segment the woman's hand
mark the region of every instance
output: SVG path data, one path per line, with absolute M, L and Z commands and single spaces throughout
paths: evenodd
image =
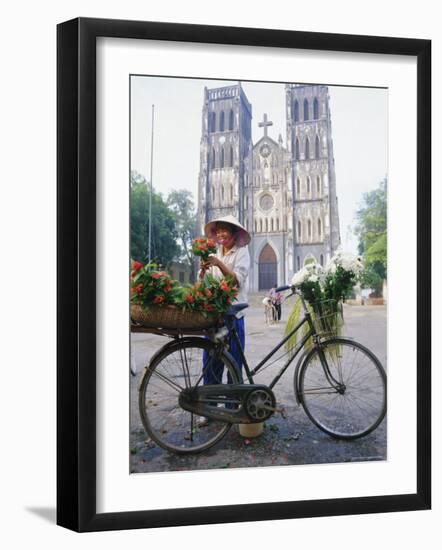
M 207 261 L 201 263 L 202 268 L 206 270 L 207 270 L 211 267 L 217 267 L 221 269 L 226 268 L 224 264 L 220 259 L 213 255 L 212 255 L 208 257 Z

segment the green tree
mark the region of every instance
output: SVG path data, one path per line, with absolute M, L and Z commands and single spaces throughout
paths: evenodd
M 136 172 L 132 172 L 130 184 L 130 212 L 131 258 L 145 263 L 148 259 L 149 217 L 149 200 L 150 192 L 148 183 L 145 178 Z M 179 255 L 180 251 L 177 242 L 178 235 L 174 213 L 168 208 L 161 195 L 153 191 L 152 196 L 152 220 L 151 259 L 160 264 L 165 266 Z
M 358 248 L 360 253 L 363 257 L 366 270 L 362 282 L 363 286 L 375 289 L 377 294 L 381 294 L 383 280 L 387 278 L 387 177 L 379 183 L 378 188 L 363 195 L 363 201 L 361 206 L 356 213 L 356 222 L 355 233 L 359 239 Z
M 169 193 L 167 200 L 167 204 L 169 208 L 174 214 L 180 249 L 180 259 L 188 264 L 192 271 L 194 266 L 193 256 L 191 252 L 191 246 L 192 240 L 196 235 L 196 217 L 195 206 L 192 193 L 190 191 L 182 189 L 183 190 L 174 190 Z

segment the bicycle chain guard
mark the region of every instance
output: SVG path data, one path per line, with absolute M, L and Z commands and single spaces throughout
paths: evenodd
M 201 416 L 205 416 L 211 419 L 232 423 L 239 423 L 243 424 L 262 422 L 271 416 L 276 410 L 276 399 L 271 389 L 264 385 L 246 384 L 216 384 L 181 390 L 179 397 L 179 404 L 185 410 Z

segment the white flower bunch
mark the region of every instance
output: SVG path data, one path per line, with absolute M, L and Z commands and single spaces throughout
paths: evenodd
M 300 270 L 296 273 L 294 275 L 291 282 L 292 286 L 299 286 L 306 282 L 315 282 L 319 281 L 322 273 L 322 267 L 318 264 L 312 262 L 312 263 L 307 264 Z
M 339 249 L 338 249 L 328 263 L 324 271 L 328 274 L 334 274 L 338 266 L 342 267 L 344 270 L 353 272 L 357 276 L 359 276 L 363 270 L 363 264 L 361 258 L 357 257 L 350 253 L 346 253 Z

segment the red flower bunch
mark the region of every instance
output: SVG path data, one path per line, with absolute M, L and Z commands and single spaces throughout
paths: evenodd
M 224 313 L 237 296 L 238 288 L 233 282 L 232 278 L 227 277 L 220 280 L 208 274 L 203 280 L 196 283 L 193 286 L 183 289 L 183 295 L 177 300 L 177 304 L 188 310 L 201 311 L 206 314 L 215 314 L 219 315 Z
M 169 274 L 165 271 L 158 271 L 155 264 L 144 265 L 136 261 L 132 261 L 131 280 L 131 301 L 147 308 L 152 305 L 160 306 L 175 303 L 176 295 L 181 293 L 181 288 L 177 282 L 171 278 Z
M 202 261 L 207 261 L 210 254 L 215 254 L 217 249 L 215 241 L 204 237 L 193 239 L 192 244 L 192 251 L 194 255 L 201 257 Z

